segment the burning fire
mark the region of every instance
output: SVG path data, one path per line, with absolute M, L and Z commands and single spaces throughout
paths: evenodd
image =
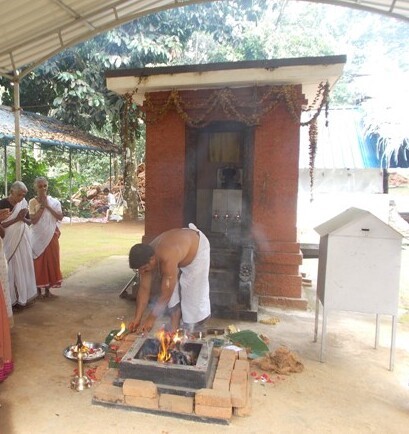
M 161 329 L 156 335 L 156 336 L 160 343 L 160 349 L 158 355 L 157 360 L 164 363 L 168 362 L 171 359 L 170 348 L 173 341 L 171 333 L 167 332 L 163 329 Z
M 182 343 L 183 337 L 184 337 L 183 330 L 178 330 L 174 333 L 167 332 L 165 329 L 162 329 L 157 332 L 156 337 L 160 343 L 160 349 L 158 353 L 157 360 L 164 363 L 171 361 L 172 357 L 171 351 L 175 350 L 180 351 L 180 347 Z
M 114 337 L 115 340 L 121 340 L 126 329 L 126 326 L 124 322 L 122 321 L 120 329 Z
M 168 332 L 163 328 L 155 334 L 155 339 L 147 339 L 138 353 L 139 359 L 149 360 L 161 363 L 169 363 L 181 365 L 194 365 L 196 362 L 197 355 L 191 343 L 188 342 L 188 337 L 184 331 L 185 330 L 179 330 L 175 333 Z

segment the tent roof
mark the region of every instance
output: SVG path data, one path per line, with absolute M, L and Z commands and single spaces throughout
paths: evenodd
M 108 140 L 96 137 L 70 125 L 65 124 L 53 118 L 29 112 L 22 112 L 20 119 L 20 133 L 22 140 L 52 146 L 57 146 L 65 148 L 73 148 L 87 151 L 102 152 L 106 153 L 113 152 L 119 152 L 118 147 Z M 0 106 L 0 140 L 5 139 L 14 140 L 15 133 L 14 130 L 14 115 L 11 107 Z
M 196 3 L 201 0 L 186 0 L 182 2 L 174 0 L 27 0 L 0 0 L 0 75 L 12 78 L 19 69 L 21 78 L 26 75 L 37 66 L 66 48 L 77 44 L 115 27 L 143 16 L 163 10 Z M 313 2 L 344 6 L 379 13 L 409 21 L 409 0 L 311 0 Z
M 318 169 L 360 169 L 375 168 L 380 169 L 382 166 L 379 152 L 375 143 L 365 136 L 365 132 L 362 123 L 362 113 L 359 109 L 353 108 L 348 109 L 330 109 L 328 113 L 328 119 L 324 116 L 318 116 L 318 140 L 314 166 Z M 308 169 L 310 165 L 309 143 L 310 143 L 308 127 L 302 127 L 300 133 L 300 150 L 299 167 Z

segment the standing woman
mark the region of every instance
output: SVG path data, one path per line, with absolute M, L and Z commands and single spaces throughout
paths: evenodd
M 27 201 L 25 199 L 27 189 L 24 183 L 20 181 L 15 181 L 10 188 L 10 192 L 8 197 L 0 200 L 0 209 L 9 209 L 10 215 L 1 222 L 2 226 L 5 230 L 4 241 L 4 252 L 8 265 L 8 272 L 10 296 L 12 305 L 23 307 L 36 298 L 37 294 L 35 280 L 33 260 L 29 236 L 29 230 L 28 226 L 30 222 L 28 215 Z
M 60 259 L 59 242 L 60 232 L 59 228 L 63 215 L 61 205 L 59 201 L 47 195 L 48 183 L 47 179 L 43 177 L 37 177 L 34 182 L 34 186 L 37 196 L 29 201 L 29 213 L 32 224 L 31 229 L 31 240 L 33 253 L 36 282 L 38 296 L 48 298 L 53 296 L 50 291 L 50 288 L 57 288 L 61 287 L 62 275 L 60 268 Z M 41 293 L 44 289 L 44 294 Z

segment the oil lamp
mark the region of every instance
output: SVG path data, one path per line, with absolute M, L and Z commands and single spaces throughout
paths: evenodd
M 83 343 L 81 337 L 81 333 L 78 333 L 77 337 L 77 341 L 76 345 L 72 348 L 72 352 L 73 356 L 77 359 L 78 363 L 78 373 L 71 381 L 71 388 L 77 391 L 81 391 L 87 388 L 91 387 L 91 380 L 84 374 L 83 369 L 83 362 L 84 358 L 88 352 L 88 348 Z

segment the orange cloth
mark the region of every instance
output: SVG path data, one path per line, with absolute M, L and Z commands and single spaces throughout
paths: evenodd
M 9 323 L 3 292 L 0 283 L 0 382 L 4 381 L 11 373 L 13 369 L 12 355 L 11 348 L 11 341 Z
M 60 267 L 60 263 L 59 240 L 60 232 L 57 228 L 50 242 L 42 254 L 34 260 L 34 265 L 36 280 L 36 284 L 37 288 L 60 287 L 62 280 L 62 275 Z

